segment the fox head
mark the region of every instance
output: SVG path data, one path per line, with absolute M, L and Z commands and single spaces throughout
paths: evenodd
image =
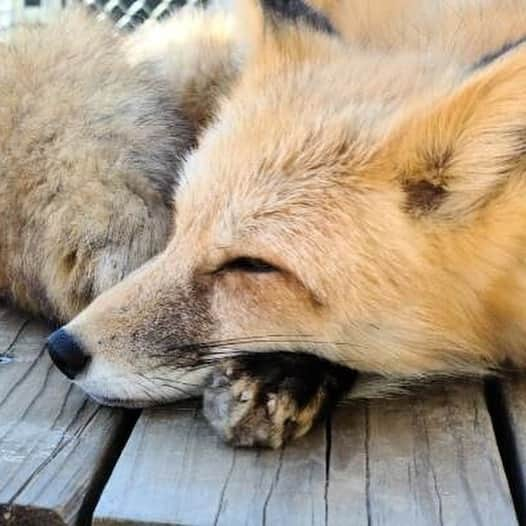
M 60 337 L 83 356 L 71 374 L 79 385 L 103 403 L 140 406 L 198 393 L 210 366 L 224 357 L 247 351 L 299 351 L 317 354 L 362 371 L 404 376 L 481 371 L 502 359 L 504 345 L 510 353 L 524 335 L 518 305 L 526 287 L 523 273 L 526 201 L 522 195 L 526 138 L 526 49 L 520 46 L 488 64 L 467 70 L 444 59 L 403 54 L 386 56 L 362 51 L 358 54 L 335 33 L 326 17 L 295 1 L 279 13 L 270 0 L 262 4 L 248 3 L 243 9 L 248 52 L 240 79 L 196 150 L 187 159 L 176 195 L 174 236 L 164 252 L 104 294 L 61 330 Z

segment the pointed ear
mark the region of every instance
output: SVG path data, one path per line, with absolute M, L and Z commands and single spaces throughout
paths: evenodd
M 317 34 L 322 36 L 335 35 L 335 31 L 329 19 L 320 11 L 305 1 L 301 0 L 237 0 L 237 15 L 239 30 L 249 46 L 249 55 L 257 56 L 265 50 L 275 53 L 280 51 L 292 54 L 297 50 L 302 40 L 315 39 Z M 291 38 L 295 40 L 294 45 L 290 45 Z
M 526 46 L 521 46 L 489 65 L 473 72 L 454 92 L 435 103 L 427 112 L 420 109 L 418 115 L 405 122 L 389 137 L 385 157 L 388 171 L 395 176 L 403 191 L 406 211 L 416 217 L 429 216 L 445 219 L 454 219 L 475 213 L 497 199 L 516 182 L 521 182 L 526 172 Z
M 335 34 L 335 31 L 329 19 L 320 11 L 305 1 L 301 0 L 259 0 L 260 4 L 267 19 L 277 25 L 284 24 L 296 24 L 313 30 L 330 34 Z

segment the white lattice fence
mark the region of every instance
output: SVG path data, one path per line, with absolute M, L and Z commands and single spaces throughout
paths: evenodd
M 161 19 L 180 7 L 187 4 L 205 4 L 208 0 L 0 0 L 0 38 L 5 38 L 10 28 L 21 23 L 44 22 L 54 16 L 68 4 L 73 2 L 80 1 L 98 13 L 98 16 L 110 18 L 119 29 L 132 29 L 149 18 Z
M 104 0 L 82 0 L 85 4 L 99 12 L 101 16 L 109 17 L 116 25 L 120 29 L 132 29 L 146 20 L 150 18 L 157 19 L 161 19 L 170 13 L 186 4 L 204 4 L 206 0 Z

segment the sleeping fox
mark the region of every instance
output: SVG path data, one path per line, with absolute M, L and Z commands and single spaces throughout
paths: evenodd
M 283 442 L 306 433 L 315 419 L 353 386 L 356 371 L 410 380 L 440 375 L 484 374 L 506 363 L 521 367 L 526 363 L 526 281 L 525 116 L 522 111 L 526 85 L 526 21 L 519 1 L 450 2 L 442 10 L 437 2 L 398 1 L 387 9 L 357 1 L 306 3 L 295 0 L 246 0 L 237 7 L 238 28 L 233 34 L 244 54 L 227 94 L 220 97 L 198 145 L 174 171 L 178 174 L 170 239 L 163 251 L 97 299 L 48 339 L 48 349 L 57 366 L 100 403 L 133 407 L 165 402 L 204 391 L 204 413 L 214 427 L 231 444 L 279 447 Z M 399 20 L 388 32 L 395 11 Z M 402 9 L 409 4 L 413 9 L 410 16 Z M 417 21 L 430 32 L 418 31 Z M 74 272 L 76 259 L 67 267 Z

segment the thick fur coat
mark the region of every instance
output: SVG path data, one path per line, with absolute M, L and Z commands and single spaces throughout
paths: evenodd
M 164 248 L 172 228 L 172 199 L 183 157 L 196 143 L 198 135 L 214 111 L 216 100 L 225 90 L 235 71 L 234 54 L 230 47 L 229 22 L 226 15 L 187 11 L 163 24 L 149 24 L 130 37 L 118 35 L 109 23 L 100 22 L 80 9 L 70 10 L 49 26 L 17 30 L 9 44 L 0 48 L 0 208 L 4 211 L 0 236 L 0 292 L 28 311 L 61 321 L 69 320 L 97 296 Z M 197 106 L 195 90 L 203 95 Z
M 205 392 L 205 413 L 219 432 L 232 443 L 275 445 L 307 431 L 315 418 L 353 383 L 352 369 L 393 379 L 418 379 L 438 375 L 484 374 L 506 363 L 524 367 L 526 360 L 526 204 L 524 189 L 526 115 L 523 111 L 526 76 L 525 18 L 519 1 L 383 2 L 323 1 L 311 6 L 296 0 L 246 0 L 237 7 L 239 49 L 244 49 L 237 79 L 218 105 L 197 146 L 179 168 L 174 149 L 187 134 L 174 134 L 163 119 L 154 120 L 138 141 L 133 130 L 141 119 L 152 120 L 142 102 L 113 117 L 118 125 L 112 144 L 91 132 L 85 141 L 95 171 L 92 204 L 122 210 L 139 195 L 144 211 L 156 208 L 166 196 L 153 181 L 166 179 L 163 167 L 150 174 L 151 166 L 171 166 L 170 174 L 179 173 L 174 212 L 156 220 L 137 213 L 131 241 L 103 220 L 93 232 L 117 232 L 115 245 L 140 246 L 142 260 L 160 248 L 142 241 L 138 232 L 151 230 L 148 221 L 158 221 L 159 240 L 172 228 L 172 239 L 160 255 L 101 296 L 49 341 L 58 364 L 74 354 L 82 356 L 82 367 L 66 369 L 79 385 L 102 403 L 134 406 L 168 401 L 200 391 L 212 370 L 212 379 Z M 2 251 L 6 282 L 42 291 L 42 281 L 23 272 L 34 237 L 49 251 L 67 224 L 84 224 L 100 214 L 75 215 L 87 202 L 83 197 L 73 211 L 70 199 L 45 198 L 38 209 L 26 198 L 33 188 L 20 186 L 6 198 L 17 219 Z M 64 164 L 44 184 L 80 184 L 70 157 L 77 150 L 65 147 L 78 132 L 74 125 L 67 134 L 55 129 L 56 118 L 43 107 L 39 130 L 49 130 L 36 148 L 30 141 L 14 170 L 19 185 L 41 179 L 21 177 L 24 165 L 38 174 L 51 173 L 32 159 Z M 72 236 L 62 259 L 45 250 L 37 269 L 47 276 L 46 263 L 65 262 L 55 289 L 73 296 L 82 280 L 67 280 L 91 246 Z M 130 146 L 147 142 L 160 149 L 151 165 Z M 77 122 L 80 107 L 75 94 L 62 110 L 67 122 Z M 121 70 L 108 68 L 97 81 L 102 87 Z M 14 94 L 14 106 L 32 103 L 35 94 L 28 90 L 26 98 Z M 141 59 L 130 89 L 142 90 Z M 162 88 L 154 89 L 156 102 L 170 104 Z M 185 120 L 184 104 L 169 116 Z M 116 281 L 126 272 L 102 271 Z M 51 158 L 41 151 L 62 145 Z M 121 183 L 122 166 L 131 174 Z M 113 186 L 110 194 L 100 179 Z M 148 181 L 145 196 L 140 181 Z

